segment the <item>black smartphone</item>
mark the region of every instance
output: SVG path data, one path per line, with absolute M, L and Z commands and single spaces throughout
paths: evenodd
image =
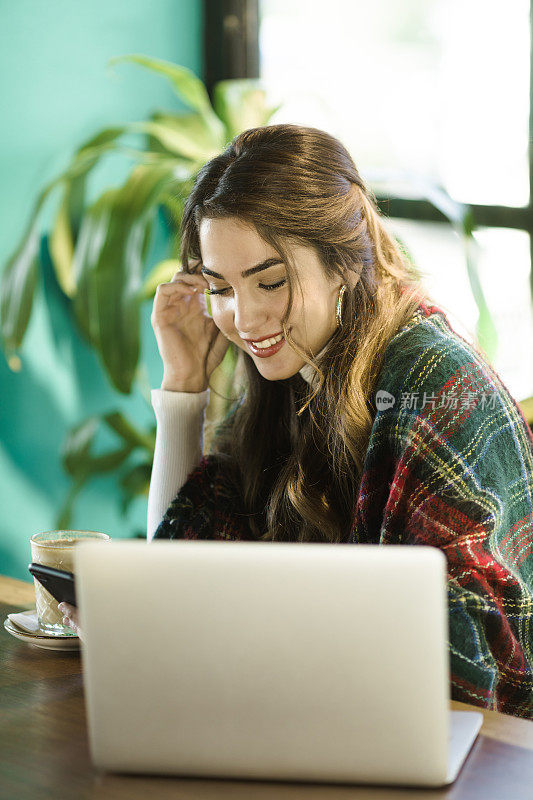
M 58 602 L 66 602 L 77 607 L 76 598 L 74 573 L 35 563 L 31 563 L 28 567 L 29 571 Z

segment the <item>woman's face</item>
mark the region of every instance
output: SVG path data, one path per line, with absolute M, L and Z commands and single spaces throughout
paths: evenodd
M 287 308 L 289 295 L 287 269 L 274 249 L 261 238 L 255 228 L 235 218 L 211 219 L 207 218 L 202 221 L 199 232 L 203 274 L 211 291 L 211 305 L 214 322 L 226 337 L 251 356 L 259 372 L 268 380 L 281 380 L 295 375 L 305 363 L 283 338 L 280 343 L 261 349 L 251 343 L 282 335 L 282 319 Z M 339 275 L 332 281 L 328 279 L 314 248 L 286 243 L 300 278 L 301 289 L 296 285 L 293 290 L 293 306 L 287 325 L 295 342 L 315 356 L 331 337 L 336 327 L 335 312 L 339 288 L 343 284 Z

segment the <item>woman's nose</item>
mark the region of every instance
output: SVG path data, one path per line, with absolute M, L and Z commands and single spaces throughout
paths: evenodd
M 234 323 L 235 329 L 244 335 L 256 335 L 263 332 L 264 325 L 268 318 L 268 312 L 265 304 L 260 301 L 254 300 L 248 296 L 247 297 L 241 296 L 242 297 L 235 296 L 234 301 Z

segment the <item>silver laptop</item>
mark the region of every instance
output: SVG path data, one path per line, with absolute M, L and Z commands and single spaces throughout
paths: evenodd
M 439 786 L 453 782 L 481 727 L 482 713 L 449 711 L 449 669 L 445 556 L 432 547 L 202 541 L 121 541 L 107 543 L 83 542 L 76 549 L 77 596 L 84 639 L 82 653 L 91 755 L 95 766 L 103 771 L 248 779 L 425 786 Z

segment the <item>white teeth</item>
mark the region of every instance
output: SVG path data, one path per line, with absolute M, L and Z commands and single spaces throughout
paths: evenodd
M 252 342 L 253 346 L 259 349 L 264 349 L 271 346 L 279 341 L 283 338 L 283 334 L 279 334 L 279 335 L 273 338 L 268 339 L 261 342 Z

